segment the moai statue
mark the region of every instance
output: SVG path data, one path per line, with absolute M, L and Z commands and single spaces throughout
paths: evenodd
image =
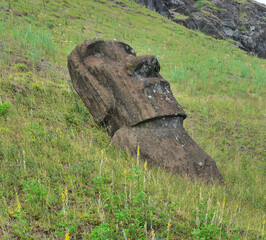
M 135 52 L 129 45 L 119 41 L 111 40 L 93 39 L 91 40 L 86 40 L 75 48 L 68 57 L 68 67 L 72 82 L 75 89 L 93 117 L 96 123 L 106 127 L 108 133 L 111 137 L 111 142 L 134 155 L 138 146 L 140 146 L 140 158 L 150 163 L 154 163 L 179 174 L 195 178 L 200 178 L 210 181 L 217 180 L 222 182 L 222 177 L 216 165 L 215 161 L 198 146 L 186 132 L 183 127 L 183 121 L 186 117 L 186 114 L 173 95 L 170 89 L 170 84 L 159 74 L 160 66 L 158 61 L 155 56 L 151 55 L 137 57 Z

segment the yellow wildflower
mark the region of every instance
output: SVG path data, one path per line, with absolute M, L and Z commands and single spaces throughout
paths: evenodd
M 62 193 L 62 201 L 65 201 L 65 195 L 66 194 Z
M 68 194 L 68 189 L 66 187 L 65 192 L 66 197 Z
M 145 161 L 144 166 L 145 172 L 147 169 L 147 161 Z
M 152 237 L 156 236 L 155 235 L 155 231 L 153 229 L 152 233 Z
M 222 206 L 224 209 L 225 203 L 225 199 L 224 197 Z
M 65 240 L 70 240 L 69 233 L 66 233 L 65 236 Z
M 168 223 L 167 227 L 167 231 L 169 231 L 171 226 L 173 225 L 170 223 Z
M 102 156 L 104 154 L 104 150 L 102 148 L 101 153 Z
M 125 175 L 127 172 L 127 170 L 125 168 L 124 171 Z
M 137 156 L 141 155 L 140 154 L 140 148 L 138 144 L 137 151 Z
M 21 210 L 21 206 L 18 196 L 16 199 L 17 203 L 17 208 L 19 213 Z

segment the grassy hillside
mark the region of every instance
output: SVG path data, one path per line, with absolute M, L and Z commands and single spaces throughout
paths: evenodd
M 0 2 L 0 70 L 0 239 L 263 239 L 265 222 L 265 148 L 263 140 L 265 133 L 265 95 L 266 61 L 247 54 L 232 46 L 230 42 L 215 40 L 198 32 L 188 30 L 153 12 L 141 7 L 130 1 L 84 0 L 8 0 Z M 206 185 L 200 182 L 193 182 L 162 170 L 156 166 L 145 165 L 137 155 L 132 157 L 110 145 L 109 138 L 104 129 L 97 126 L 70 84 L 66 64 L 67 56 L 74 47 L 85 39 L 96 37 L 121 40 L 129 43 L 138 54 L 153 54 L 158 57 L 164 78 L 170 81 L 173 93 L 189 116 L 185 121 L 185 127 L 194 140 L 210 155 L 214 158 L 224 178 L 224 185 Z

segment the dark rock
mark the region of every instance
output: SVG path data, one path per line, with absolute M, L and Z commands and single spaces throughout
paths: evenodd
M 183 128 L 183 121 L 187 116 L 172 94 L 169 83 L 163 79 L 159 73 L 160 66 L 155 56 L 150 55 L 137 57 L 133 49 L 128 45 L 122 42 L 111 40 L 94 39 L 85 41 L 74 49 L 68 58 L 68 67 L 73 85 L 77 92 L 80 96 L 96 122 L 106 127 L 109 134 L 112 138 L 112 143 L 135 155 L 138 144 L 140 147 L 141 158 L 164 167 L 180 174 L 189 176 L 193 178 L 197 177 L 202 178 L 208 181 L 215 180 L 221 181 L 222 178 L 213 159 L 204 152 L 189 136 Z
M 71 78 L 74 86 L 97 123 L 106 126 L 111 136 L 120 128 L 124 126 L 133 126 L 148 119 L 166 116 L 181 116 L 186 117 L 186 114 L 171 93 L 169 83 L 162 78 L 159 73 L 160 67 L 158 62 L 155 56 L 143 56 L 137 57 L 133 49 L 128 45 L 124 43 L 116 41 L 105 41 L 98 38 L 93 40 L 87 40 L 82 44 L 77 46 L 69 56 L 68 63 Z
M 162 15 L 167 17 L 171 17 L 169 16 L 171 15 L 169 11 L 163 2 L 163 0 L 136 0 L 136 2 L 150 9 L 151 10 L 159 12 Z
M 190 0 L 160 0 L 160 6 L 164 5 L 171 15 L 172 20 L 188 28 L 201 31 L 210 36 L 220 39 L 233 39 L 236 43 L 235 45 L 248 52 L 253 52 L 262 58 L 266 58 L 266 6 L 255 2 L 256 1 L 246 1 L 246 3 L 240 3 L 235 0 L 208 0 L 204 1 Z M 160 12 L 155 3 L 159 0 L 149 0 L 149 5 L 154 7 L 156 11 Z M 178 14 L 182 14 L 188 17 L 187 19 L 177 19 Z M 146 6 L 148 4 L 142 4 Z
M 183 127 L 183 118 L 177 117 L 170 117 L 172 118 L 161 120 L 163 119 L 152 119 L 150 120 L 152 124 L 141 124 L 134 127 L 124 127 L 118 130 L 112 138 L 112 143 L 120 147 L 129 151 L 132 155 L 136 155 L 137 147 L 140 146 L 140 155 L 143 159 L 147 159 L 149 163 L 158 164 L 164 168 L 178 173 L 182 176 L 197 177 L 208 181 L 213 180 L 220 180 L 222 179 L 214 160 L 201 149 L 186 132 Z

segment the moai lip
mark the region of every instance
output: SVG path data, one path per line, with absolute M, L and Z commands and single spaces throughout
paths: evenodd
M 200 178 L 210 181 L 217 180 L 222 182 L 222 177 L 213 159 L 202 150 L 190 137 L 183 128 L 183 121 L 186 117 L 186 114 L 173 95 L 170 88 L 170 84 L 159 74 L 160 70 L 160 66 L 156 57 L 152 55 L 142 56 L 137 57 L 135 52 L 129 45 L 119 41 L 111 40 L 94 39 L 90 40 L 86 40 L 75 48 L 68 57 L 68 67 L 72 82 L 74 87 L 93 117 L 97 124 L 105 126 L 111 138 L 112 143 L 128 151 L 132 154 L 136 153 L 137 146 L 140 146 L 140 157 L 148 162 L 157 164 L 174 172 L 194 178 Z

